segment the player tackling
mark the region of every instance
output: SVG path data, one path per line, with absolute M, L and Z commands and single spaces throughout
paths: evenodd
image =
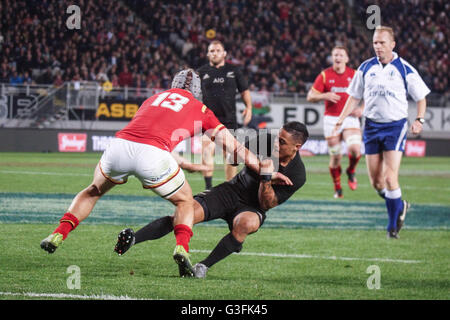
M 195 98 L 201 93 L 199 76 L 190 68 L 176 74 L 172 83 L 172 89 L 159 93 L 145 100 L 133 118 L 126 127 L 118 132 L 103 154 L 95 169 L 92 183 L 76 195 L 67 211 L 60 220 L 59 226 L 46 238 L 41 243 L 41 248 L 50 253 L 54 252 L 81 221 L 87 218 L 100 198 L 114 186 L 126 183 L 130 175 L 136 176 L 141 182 L 144 188 L 149 189 L 173 203 L 176 207 L 173 222 L 173 228 L 176 240 L 176 245 L 173 256 L 179 267 L 180 275 L 192 274 L 192 266 L 189 259 L 189 241 L 193 235 L 192 228 L 194 221 L 194 201 L 191 188 L 183 172 L 171 152 L 179 142 L 202 131 L 230 152 L 236 152 L 252 170 L 259 173 L 259 162 L 255 155 L 240 144 L 206 106 Z M 278 180 L 283 175 L 277 175 Z M 286 177 L 286 183 L 290 183 Z

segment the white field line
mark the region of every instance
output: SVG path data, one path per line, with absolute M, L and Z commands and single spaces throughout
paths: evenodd
M 0 296 L 22 296 L 36 298 L 45 298 L 68 299 L 84 299 L 91 300 L 89 299 L 98 300 L 142 300 L 144 299 L 139 299 L 126 296 L 122 296 L 106 295 L 103 294 L 99 295 L 80 295 L 60 293 L 36 293 L 30 292 L 20 293 L 4 292 L 0 292 Z
M 423 262 L 419 260 L 404 260 L 400 259 L 380 258 L 366 258 L 348 257 L 326 256 L 315 255 L 301 254 L 293 254 L 271 253 L 264 253 L 246 252 L 234 253 L 237 255 L 262 256 L 265 257 L 293 258 L 300 259 L 320 259 L 331 260 L 354 261 L 363 261 L 380 262 L 401 263 L 412 264 L 419 263 Z M 207 250 L 197 250 L 193 249 L 189 252 L 206 253 L 211 253 Z
M 33 175 L 37 175 L 60 176 L 85 176 L 92 177 L 93 173 L 89 174 L 83 173 L 67 173 L 63 172 L 59 173 L 57 172 L 29 171 L 7 170 L 1 170 L 0 173 L 5 174 L 12 174 Z M 433 187 L 431 186 L 427 187 L 421 186 L 402 186 L 403 189 L 414 190 L 429 190 L 450 191 L 450 187 Z M 332 182 L 315 182 L 312 184 L 322 186 L 330 186 Z M 203 181 L 203 178 L 198 176 L 194 176 L 189 178 L 189 180 L 196 181 Z M 373 188 L 368 184 L 359 183 L 358 186 L 365 188 Z

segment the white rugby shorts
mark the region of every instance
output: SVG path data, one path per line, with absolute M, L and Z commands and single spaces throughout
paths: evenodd
M 333 116 L 325 115 L 324 118 L 324 134 L 325 138 L 331 137 L 332 132 L 335 125 L 339 117 L 337 116 Z M 360 129 L 360 123 L 359 118 L 354 117 L 350 116 L 348 116 L 344 119 L 343 123 L 338 132 L 340 134 L 343 130 L 348 129 Z
M 114 138 L 104 152 L 100 161 L 100 170 L 104 177 L 116 184 L 122 184 L 127 182 L 129 176 L 133 175 L 140 180 L 144 188 L 150 189 L 160 196 L 167 199 L 181 189 L 185 182 L 185 177 L 183 172 L 176 161 L 168 151 L 160 149 L 154 146 L 135 142 L 118 138 Z

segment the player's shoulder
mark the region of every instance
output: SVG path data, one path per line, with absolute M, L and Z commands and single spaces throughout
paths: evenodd
M 192 93 L 189 91 L 179 88 L 171 88 L 163 92 L 167 92 L 176 93 L 186 97 L 193 97 Z
M 224 66 L 224 69 L 228 71 L 239 71 L 237 72 L 241 71 L 241 67 L 238 65 L 226 62 Z
M 345 73 L 352 76 L 355 74 L 356 70 L 350 67 L 346 66 L 346 68 Z
M 207 72 L 209 69 L 210 71 L 211 66 L 209 64 L 205 64 L 201 66 L 197 69 L 197 72 L 201 74 Z
M 292 177 L 297 176 L 304 177 L 305 175 L 305 167 L 300 155 L 298 151 L 297 153 L 293 159 L 291 160 L 287 166 L 287 176 L 291 178 Z
M 365 61 L 362 62 L 358 69 L 358 71 L 363 71 L 361 72 L 365 73 L 373 66 L 378 64 L 378 60 L 376 56 L 365 60 Z
M 418 73 L 416 69 L 407 61 L 404 59 L 400 57 L 399 57 L 393 61 L 397 60 L 399 65 L 401 64 L 404 68 L 406 72 L 406 74 L 413 73 Z

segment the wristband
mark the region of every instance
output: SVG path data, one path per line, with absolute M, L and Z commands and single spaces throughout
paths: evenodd
M 271 181 L 272 177 L 272 174 L 261 174 L 260 177 L 260 181 L 264 182 L 268 182 Z

